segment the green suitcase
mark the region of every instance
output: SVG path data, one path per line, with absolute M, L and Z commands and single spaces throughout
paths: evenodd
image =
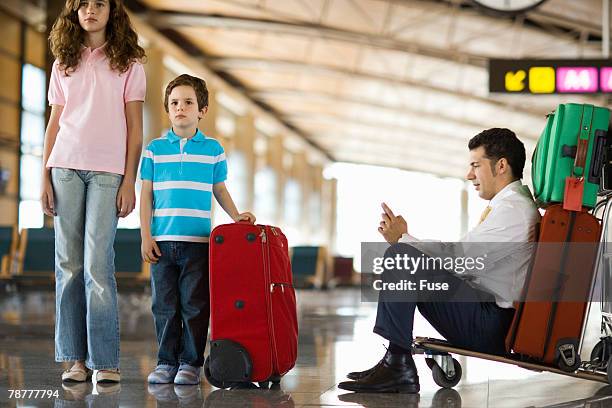
M 604 155 L 607 144 L 610 113 L 609 109 L 586 104 L 560 104 L 555 111 L 547 116 L 547 123 L 538 141 L 532 160 L 532 178 L 534 190 L 534 196 L 539 206 L 544 207 L 553 203 L 564 203 L 569 201 L 569 194 L 580 199 L 567 184 L 577 182 L 582 195 L 582 207 L 593 208 L 596 203 L 600 179 L 604 162 Z

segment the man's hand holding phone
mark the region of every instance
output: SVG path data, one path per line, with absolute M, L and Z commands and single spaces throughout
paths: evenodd
M 407 223 L 401 215 L 396 216 L 386 203 L 382 203 L 383 212 L 381 215 L 382 219 L 378 228 L 379 233 L 383 236 L 386 241 L 390 243 L 397 243 L 403 234 L 408 232 Z

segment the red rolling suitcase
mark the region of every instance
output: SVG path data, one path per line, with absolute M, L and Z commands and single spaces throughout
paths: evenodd
M 541 223 L 539 241 L 530 272 L 527 277 L 522 297 L 523 302 L 517 303 L 514 319 L 506 339 L 506 345 L 508 350 L 532 360 L 555 366 L 565 371 L 574 372 L 580 365 L 579 344 L 592 281 L 594 277 L 594 267 L 601 230 L 600 222 L 592 215 L 584 211 L 578 212 L 564 210 L 561 205 L 554 205 L 547 209 Z
M 237 382 L 279 382 L 281 377 L 294 366 L 297 356 L 297 339 L 298 335 L 295 292 L 293 287 L 287 240 L 280 229 L 272 226 L 243 223 L 219 225 L 210 234 L 210 299 L 211 309 L 210 354 L 204 364 L 204 374 L 211 384 L 220 388 L 226 388 Z

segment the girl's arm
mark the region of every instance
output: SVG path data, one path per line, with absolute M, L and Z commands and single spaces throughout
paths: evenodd
M 228 215 L 236 222 L 243 220 L 255 223 L 256 219 L 254 215 L 249 212 L 239 213 L 233 201 L 229 192 L 226 187 L 224 182 L 220 182 L 213 185 L 213 193 L 217 201 Z
M 41 203 L 43 211 L 45 214 L 51 217 L 55 215 L 53 190 L 51 180 L 51 170 L 46 168 L 46 165 L 52 150 L 54 146 L 59 129 L 59 120 L 63 110 L 63 106 L 59 105 L 52 105 L 49 121 L 45 133 L 42 168 L 41 191 Z
M 142 148 L 143 130 L 143 101 L 132 101 L 125 104 L 125 108 L 127 128 L 127 150 L 124 177 L 117 196 L 117 208 L 119 217 L 124 217 L 130 214 L 133 210 L 135 206 L 135 184 L 137 171 Z

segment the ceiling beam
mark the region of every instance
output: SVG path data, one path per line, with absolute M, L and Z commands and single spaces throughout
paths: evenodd
M 306 153 L 320 159 L 325 162 L 331 162 L 336 161 L 328 152 L 315 145 L 303 134 L 282 121 L 277 113 L 268 111 L 257 102 L 247 95 L 241 89 L 230 83 L 203 63 L 200 58 L 189 55 L 181 45 L 174 42 L 150 25 L 144 22 L 136 15 L 129 13 L 133 25 L 137 33 L 142 36 L 149 42 L 164 51 L 165 56 L 176 59 L 196 75 L 206 78 L 207 83 L 215 90 L 225 92 L 237 101 L 256 116 L 267 119 L 279 127 L 279 131 L 289 137 L 298 139 L 301 146 Z
M 46 12 L 45 8 L 34 4 L 33 2 L 21 0 L 3 0 L 0 4 L 0 10 L 3 10 L 20 18 L 43 32 L 46 30 Z
M 538 117 L 547 113 L 543 111 L 539 112 L 523 108 L 519 102 L 515 104 L 504 101 L 476 95 L 471 93 L 449 89 L 434 85 L 423 83 L 415 80 L 390 77 L 385 75 L 352 70 L 344 68 L 298 61 L 260 58 L 227 58 L 211 57 L 202 61 L 209 65 L 214 69 L 222 71 L 241 70 L 286 71 L 303 73 L 311 75 L 339 76 L 352 79 L 369 80 L 384 83 L 394 87 L 400 86 L 453 96 L 463 101 L 472 100 L 526 115 Z
M 376 140 L 382 145 L 391 144 L 395 144 L 398 139 L 386 143 L 382 135 L 396 136 L 403 142 L 409 142 L 415 145 L 423 145 L 449 152 L 459 153 L 466 152 L 468 139 L 475 135 L 442 134 L 439 132 L 434 132 L 424 127 L 415 126 L 397 125 L 389 123 L 379 122 L 373 122 L 366 120 L 339 114 L 326 114 L 322 115 L 298 113 L 299 114 L 290 114 L 282 117 L 291 122 L 298 122 L 305 128 L 311 128 L 318 125 L 325 125 L 326 128 L 335 127 L 340 130 L 339 134 L 345 134 L 348 138 L 356 132 L 352 129 L 358 129 L 363 130 L 365 134 L 371 135 L 372 140 Z M 450 143 L 446 146 L 440 145 L 438 142 Z
M 486 123 L 473 121 L 459 118 L 440 112 L 436 113 L 420 108 L 418 102 L 412 105 L 402 104 L 389 104 L 381 103 L 379 99 L 375 100 L 370 98 L 362 98 L 351 96 L 334 94 L 330 92 L 293 89 L 282 89 L 274 88 L 261 91 L 251 90 L 246 92 L 255 99 L 262 99 L 268 102 L 275 100 L 293 100 L 305 102 L 351 105 L 363 109 L 370 109 L 372 108 L 398 114 L 413 114 L 418 116 L 423 119 L 440 120 L 466 127 L 472 127 L 477 129 L 498 126 L 497 118 L 491 118 L 492 122 L 488 125 Z M 536 133 L 525 135 L 536 140 L 539 136 L 539 130 L 536 129 Z
M 343 162 L 372 165 L 409 171 L 429 173 L 441 177 L 449 177 L 463 179 L 467 171 L 467 166 L 463 169 L 451 166 L 447 163 L 429 160 L 423 158 L 411 157 L 401 153 L 389 154 L 381 157 L 377 157 L 364 150 L 350 148 L 341 150 L 337 153 L 339 162 Z
M 149 11 L 138 15 L 153 26 L 161 29 L 168 28 L 180 29 L 185 27 L 202 28 L 220 28 L 228 30 L 239 30 L 256 31 L 277 34 L 291 35 L 309 38 L 317 38 L 356 44 L 364 46 L 413 54 L 446 61 L 453 61 L 481 68 L 487 68 L 487 58 L 478 55 L 461 52 L 451 49 L 437 47 L 417 42 L 397 39 L 374 32 L 362 32 L 338 28 L 320 23 L 298 22 L 243 17 L 223 16 L 181 12 L 155 11 Z

